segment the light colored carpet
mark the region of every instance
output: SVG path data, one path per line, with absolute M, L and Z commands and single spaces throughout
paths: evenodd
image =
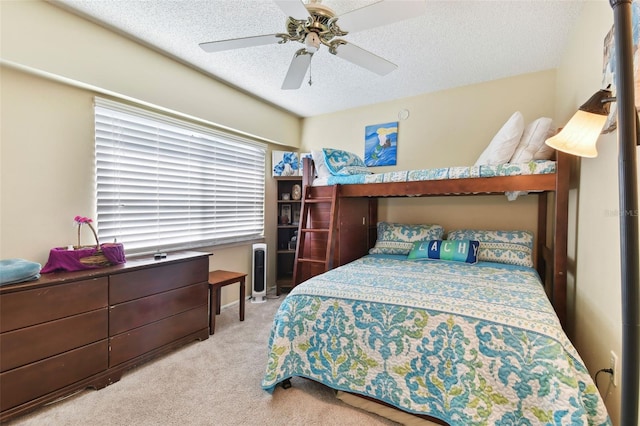
M 267 345 L 272 318 L 282 299 L 273 299 L 261 304 L 246 303 L 245 322 L 239 322 L 237 305 L 224 309 L 216 321 L 216 333 L 204 342 L 195 342 L 165 356 L 125 373 L 120 381 L 98 391 L 88 390 L 14 420 L 10 425 L 107 425 L 111 426 L 182 425 L 397 425 L 394 422 L 347 405 L 335 397 L 334 391 L 312 381 L 296 378 L 292 379 L 293 387 L 286 390 L 278 387 L 271 396 L 260 387 L 267 360 Z

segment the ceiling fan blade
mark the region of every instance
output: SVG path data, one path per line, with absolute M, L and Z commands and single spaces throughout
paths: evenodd
M 353 44 L 340 40 L 340 43 L 332 46 L 329 51 L 339 57 L 371 71 L 379 75 L 384 76 L 399 67 L 395 64 Z
M 199 45 L 203 50 L 210 53 L 228 50 L 279 43 L 284 39 L 277 34 L 271 34 L 269 35 L 265 35 L 248 37 L 201 43 Z
M 297 20 L 306 20 L 311 16 L 301 0 L 273 0 L 287 16 L 292 17 Z
M 312 54 L 308 52 L 303 48 L 297 51 L 294 56 L 282 85 L 281 89 L 286 90 L 299 89 L 310 65 Z
M 346 13 L 338 17 L 337 23 L 341 30 L 351 33 L 368 29 L 400 21 L 420 15 L 424 14 L 426 9 L 426 4 L 425 0 L 406 0 L 388 1 L 378 2 Z

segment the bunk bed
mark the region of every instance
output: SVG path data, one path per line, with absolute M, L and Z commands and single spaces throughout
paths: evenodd
M 318 238 L 309 242 L 321 248 L 307 248 L 307 252 L 324 249 L 328 242 L 334 253 L 332 267 L 340 266 L 367 254 L 376 241 L 377 199 L 383 197 L 409 197 L 491 195 L 510 193 L 530 193 L 538 198 L 536 257 L 536 268 L 544 284 L 545 289 L 562 325 L 566 326 L 568 201 L 571 166 L 571 156 L 557 151 L 553 173 L 525 174 L 506 176 L 474 177 L 451 179 L 423 180 L 339 185 L 339 189 L 336 210 L 337 220 L 334 241 Z M 303 184 L 305 199 L 327 198 L 332 191 L 332 185 L 314 186 L 316 168 L 311 158 L 303 158 Z M 310 226 L 323 226 L 328 220 L 329 209 L 318 208 L 311 213 L 315 215 Z M 319 268 L 309 267 L 307 271 L 303 271 L 300 282 L 322 272 Z M 342 232 L 348 233 L 348 240 L 341 244 Z M 363 214 L 367 216 L 364 230 L 361 218 Z M 547 228 L 552 225 L 552 234 L 549 240 Z M 549 203 L 552 195 L 554 204 Z M 548 213 L 550 204 L 553 212 Z
M 314 233 L 298 251 L 327 254 L 331 261 L 321 269 L 311 264 L 301 272 L 303 283 L 294 287 L 277 312 L 270 339 L 267 370 L 261 385 L 270 392 L 281 383 L 286 388 L 292 376 L 315 380 L 338 391 L 367 398 L 439 423 L 455 425 L 490 424 L 610 424 L 604 404 L 587 370 L 562 328 L 566 321 L 567 228 L 570 157 L 557 152 L 553 171 L 536 174 L 393 182 L 314 185 L 315 168 L 309 158 L 303 165 L 304 202 L 334 197 L 332 207 L 309 208 L 310 220 L 304 226 L 334 228 L 322 237 Z M 446 260 L 417 260 L 394 254 L 368 254 L 376 236 L 376 200 L 381 197 L 474 196 L 506 193 L 533 193 L 538 199 L 536 265 L 503 265 L 491 262 L 453 262 Z M 547 241 L 549 221 L 552 227 L 552 237 Z

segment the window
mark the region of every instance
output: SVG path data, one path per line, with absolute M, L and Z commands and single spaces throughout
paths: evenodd
M 95 117 L 97 224 L 98 236 L 101 242 L 122 242 L 128 252 L 138 252 L 190 248 L 253 240 L 263 236 L 264 220 L 265 146 L 243 138 L 140 109 L 96 98 Z

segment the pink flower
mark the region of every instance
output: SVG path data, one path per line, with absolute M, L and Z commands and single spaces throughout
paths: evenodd
M 80 243 L 80 233 L 82 225 L 85 224 L 89 227 L 93 234 L 96 242 L 96 246 L 100 246 L 99 245 L 98 237 L 95 228 L 91 225 L 92 221 L 90 218 L 81 216 L 75 216 L 74 221 L 77 225 L 77 246 L 78 248 L 82 247 Z
M 88 218 L 89 217 L 75 216 L 74 221 L 80 225 L 80 224 L 87 223 L 87 224 L 92 223 L 92 219 Z

